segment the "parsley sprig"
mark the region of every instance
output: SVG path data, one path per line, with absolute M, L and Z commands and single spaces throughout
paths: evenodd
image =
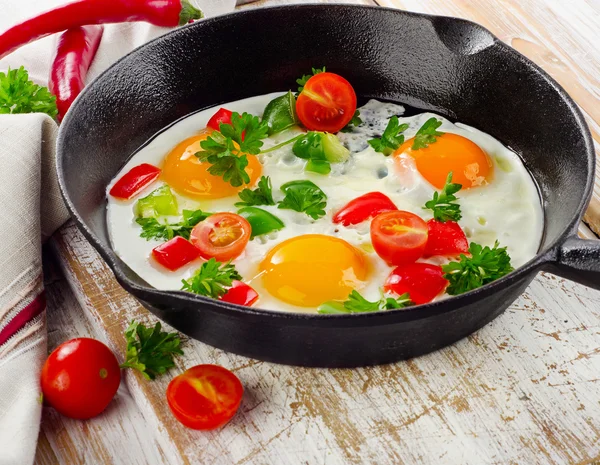
M 341 131 L 342 132 L 349 133 L 347 132 L 352 132 L 353 128 L 358 126 L 364 122 L 360 116 L 360 111 L 357 109 L 354 114 L 352 119 L 350 121 Z
M 444 133 L 436 130 L 442 125 L 443 122 L 433 117 L 426 121 L 418 131 L 413 141 L 412 150 L 417 150 L 421 149 L 426 148 L 431 144 L 436 142 L 438 137 L 444 134 Z
M 183 355 L 180 345 L 181 341 L 177 333 L 170 333 L 162 331 L 161 325 L 158 321 L 155 326 L 148 328 L 139 322 L 132 321 L 125 333 L 127 344 L 126 355 L 126 359 L 124 363 L 119 366 L 122 368 L 130 368 L 138 370 L 143 374 L 146 379 L 153 380 L 157 376 L 162 374 L 175 365 L 173 360 L 176 355 Z
M 432 200 L 426 202 L 424 209 L 429 209 L 433 211 L 434 217 L 435 220 L 443 222 L 450 221 L 459 221 L 462 217 L 461 210 L 459 204 L 455 203 L 458 199 L 454 194 L 458 192 L 462 188 L 462 184 L 452 183 L 452 172 L 450 172 L 447 177 L 445 185 L 441 192 L 435 192 Z
M 262 140 L 268 136 L 268 123 L 260 120 L 257 116 L 246 113 L 241 114 L 234 112 L 231 118 L 231 124 L 221 123 L 219 131 L 215 131 L 205 140 L 200 143 L 202 150 L 194 154 L 202 161 L 206 161 L 212 165 L 208 170 L 211 175 L 223 177 L 224 181 L 229 182 L 232 186 L 237 187 L 250 182 L 250 178 L 247 172 L 248 160 L 246 154 L 258 154 L 263 144 Z
M 258 187 L 253 190 L 246 188 L 239 192 L 238 195 L 242 201 L 235 203 L 235 206 L 240 207 L 246 206 L 267 205 L 275 205 L 272 193 L 272 186 L 270 177 L 266 176 L 262 176 L 257 185 Z
M 483 247 L 476 243 L 471 243 L 469 248 L 470 258 L 462 253 L 459 261 L 454 261 L 442 266 L 442 269 L 445 273 L 444 277 L 450 282 L 446 292 L 451 295 L 456 295 L 464 293 L 482 286 L 495 280 L 513 271 L 511 263 L 511 259 L 507 251 L 506 247 L 499 247 L 499 243 L 497 240 L 493 248 L 487 246 Z
M 28 73 L 22 65 L 19 69 L 8 69 L 7 73 L 0 72 L 0 114 L 37 113 L 44 113 L 54 118 L 58 113 L 55 96 L 45 87 L 39 86 L 29 79 Z
M 203 263 L 193 276 L 186 280 L 182 280 L 182 290 L 209 297 L 215 298 L 219 298 L 227 292 L 227 288 L 232 285 L 233 280 L 241 280 L 242 278 L 236 269 L 234 265 L 229 262 L 225 263 L 218 262 L 215 258 L 211 259 Z
M 303 212 L 315 220 L 325 215 L 325 208 L 327 204 L 327 196 L 317 185 L 310 181 L 306 180 L 299 180 L 286 183 L 281 186 L 281 190 L 285 193 L 285 197 L 278 205 L 278 209 L 289 209 L 299 212 Z
M 299 85 L 298 90 L 296 97 L 303 91 L 305 85 L 310 78 L 317 74 L 319 74 L 327 71 L 325 65 L 322 69 L 316 68 L 312 68 L 312 74 L 306 74 L 301 77 L 295 81 Z
M 368 143 L 378 152 L 382 153 L 386 156 L 388 156 L 404 142 L 404 136 L 402 133 L 410 126 L 407 124 L 400 124 L 398 116 L 392 116 L 389 121 L 387 126 L 383 133 L 381 138 L 376 138 L 368 140 Z
M 175 223 L 170 223 L 167 221 L 161 222 L 156 218 L 137 218 L 136 221 L 142 228 L 141 237 L 147 240 L 155 239 L 168 241 L 176 236 L 180 236 L 188 240 L 191 232 L 195 225 L 207 218 L 212 214 L 201 210 L 183 210 L 182 215 L 182 221 Z
M 323 314 L 367 313 L 408 307 L 414 305 L 410 298 L 410 294 L 406 293 L 396 298 L 392 297 L 382 297 L 380 300 L 373 302 L 367 300 L 359 293 L 354 289 L 349 295 L 347 300 L 343 302 L 327 302 L 319 307 L 318 313 Z

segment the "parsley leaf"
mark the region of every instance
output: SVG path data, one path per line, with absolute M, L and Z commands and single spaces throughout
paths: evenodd
M 170 368 L 175 366 L 173 359 L 175 355 L 183 355 L 180 345 L 181 341 L 177 333 L 169 333 L 161 331 L 161 325 L 158 321 L 154 327 L 146 328 L 143 324 L 132 321 L 125 332 L 125 336 L 127 341 L 126 358 L 125 362 L 119 366 L 122 368 L 130 368 L 140 370 L 146 379 L 153 380 L 158 375 L 165 373 Z
M 272 195 L 272 186 L 270 177 L 262 176 L 258 183 L 257 189 L 253 190 L 246 188 L 237 194 L 243 202 L 236 202 L 235 206 L 239 207 L 244 206 L 269 205 L 276 205 Z
M 352 132 L 353 128 L 358 126 L 364 122 L 360 116 L 360 111 L 357 109 L 354 114 L 352 119 L 351 120 L 341 131 L 345 133 Z
M 190 234 L 195 225 L 207 218 L 212 214 L 201 210 L 183 210 L 183 216 L 182 221 L 175 223 L 169 223 L 166 221 L 162 223 L 157 218 L 137 218 L 136 221 L 142 227 L 142 231 L 139 236 L 148 240 L 154 239 L 167 241 L 178 235 L 189 240 Z
M 398 116 L 392 116 L 389 121 L 387 126 L 381 138 L 370 139 L 368 142 L 376 151 L 382 153 L 386 156 L 388 156 L 404 142 L 404 135 L 401 134 L 410 126 L 407 124 L 400 124 Z
M 428 119 L 418 131 L 416 135 L 412 146 L 412 150 L 418 150 L 423 148 L 427 148 L 431 144 L 437 142 L 437 137 L 443 135 L 444 133 L 436 130 L 442 125 L 442 121 L 438 120 L 434 117 Z
M 325 211 L 327 196 L 319 187 L 312 182 L 307 180 L 300 180 L 286 183 L 281 186 L 281 190 L 285 193 L 284 199 L 279 202 L 278 209 L 288 209 L 300 212 L 304 212 L 315 220 L 325 215 Z
M 410 298 L 410 294 L 406 293 L 396 298 L 392 297 L 384 297 L 378 301 L 374 302 L 368 301 L 359 293 L 355 290 L 353 290 L 346 301 L 342 302 L 327 302 L 319 307 L 318 313 L 323 314 L 354 313 L 363 313 L 402 308 L 414 305 Z
M 442 269 L 445 273 L 444 277 L 450 282 L 446 292 L 451 295 L 456 295 L 464 293 L 482 286 L 491 282 L 513 271 L 511 264 L 511 259 L 507 252 L 506 247 L 499 248 L 499 244 L 497 240 L 493 248 L 485 247 L 475 243 L 471 243 L 469 248 L 470 258 L 461 253 L 460 261 L 454 261 L 442 266 Z
M 56 102 L 56 97 L 45 87 L 40 86 L 29 80 L 28 73 L 22 65 L 19 69 L 13 70 L 9 68 L 7 73 L 0 72 L 0 114 L 37 113 L 44 113 L 54 118 L 58 113 Z
M 208 170 L 211 175 L 223 177 L 224 181 L 229 182 L 232 186 L 237 187 L 250 182 L 250 178 L 246 170 L 249 162 L 245 153 L 258 154 L 263 144 L 261 140 L 267 137 L 268 127 L 267 122 L 261 122 L 258 117 L 247 113 L 240 114 L 233 112 L 230 124 L 221 123 L 219 131 L 214 132 L 200 144 L 203 150 L 194 154 L 202 161 L 206 161 L 212 165 Z
M 219 298 L 227 292 L 227 287 L 231 286 L 233 280 L 242 280 L 241 276 L 237 271 L 234 265 L 229 262 L 225 263 L 218 262 L 215 258 L 211 259 L 203 263 L 193 276 L 187 280 L 182 280 L 183 290 L 197 294 L 214 298 Z
M 302 92 L 305 85 L 310 78 L 317 74 L 322 73 L 326 71 L 326 67 L 321 68 L 323 69 L 316 68 L 312 68 L 312 74 L 307 74 L 296 80 L 296 83 L 299 85 L 298 90 L 296 97 Z
M 450 221 L 459 221 L 462 217 L 459 203 L 452 203 L 458 200 L 454 194 L 458 192 L 462 188 L 462 184 L 452 183 L 452 172 L 450 172 L 447 177 L 445 185 L 441 192 L 442 193 L 435 192 L 432 200 L 426 202 L 424 209 L 429 209 L 433 211 L 434 217 L 435 220 L 443 222 Z

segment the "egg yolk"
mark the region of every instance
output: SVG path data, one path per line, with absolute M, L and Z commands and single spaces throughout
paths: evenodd
M 361 287 L 368 274 L 368 267 L 365 255 L 346 241 L 330 236 L 314 234 L 291 238 L 279 244 L 270 250 L 260 266 L 264 287 L 274 296 L 290 304 L 305 307 L 315 307 L 329 300 L 345 300 L 353 289 Z
M 200 161 L 194 154 L 202 150 L 200 145 L 214 130 L 206 129 L 200 133 L 181 142 L 169 153 L 165 159 L 162 173 L 162 177 L 174 190 L 182 195 L 196 198 L 207 199 L 221 198 L 235 195 L 249 185 L 244 185 L 237 187 L 232 186 L 229 182 L 224 181 L 222 177 L 209 174 L 210 163 Z M 248 164 L 246 170 L 250 178 L 250 185 L 253 185 L 261 174 L 262 169 L 259 160 L 253 155 L 247 154 Z
M 460 184 L 466 189 L 486 184 L 492 179 L 493 167 L 491 159 L 480 147 L 470 140 L 460 135 L 449 133 L 445 133 L 437 137 L 437 141 L 424 148 L 417 150 L 412 150 L 414 137 L 406 141 L 394 152 L 398 163 L 402 157 L 411 156 L 415 161 L 416 167 L 419 172 L 427 181 L 438 189 L 443 189 L 449 172 L 453 173 L 452 182 Z

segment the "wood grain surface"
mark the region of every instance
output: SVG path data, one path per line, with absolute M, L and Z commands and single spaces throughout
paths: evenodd
M 126 371 L 117 397 L 105 414 L 85 422 L 67 420 L 45 407 L 36 462 L 41 465 L 60 464 L 364 464 L 600 464 L 600 292 L 542 273 L 508 311 L 483 329 L 452 346 L 432 354 L 396 364 L 351 370 L 327 370 L 281 366 L 233 355 L 192 340 L 184 340 L 185 355 L 167 375 L 151 383 L 135 373 Z M 598 2 L 549 0 L 505 1 L 378 0 L 381 5 L 469 18 L 481 23 L 545 67 L 581 102 L 594 130 L 596 141 L 600 141 L 598 121 L 598 47 L 591 47 L 600 25 Z M 121 355 L 126 347 L 123 332 L 131 319 L 151 323 L 157 321 L 117 284 L 110 270 L 71 222 L 52 238 L 46 259 L 50 348 L 73 336 L 97 337 Z M 235 371 L 246 388 L 239 414 L 224 428 L 208 434 L 185 429 L 172 416 L 165 401 L 165 389 L 171 377 L 198 363 L 215 363 Z M 288 1 L 260 1 L 243 8 L 294 2 Z M 592 235 L 585 227 L 581 235 Z

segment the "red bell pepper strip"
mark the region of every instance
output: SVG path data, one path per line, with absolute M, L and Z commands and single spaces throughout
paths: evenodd
M 85 85 L 84 79 L 96 53 L 103 33 L 103 26 L 90 25 L 70 29 L 60 36 L 58 43 L 57 52 L 51 67 L 49 86 L 50 92 L 56 96 L 56 102 L 58 110 L 58 120 L 61 121 L 75 99 L 83 89 Z
M 125 200 L 131 199 L 134 196 L 157 179 L 161 171 L 160 169 L 152 165 L 144 163 L 133 168 L 119 179 L 113 186 L 109 192 L 114 197 Z
M 217 131 L 221 130 L 220 129 L 220 124 L 231 124 L 232 112 L 224 108 L 220 108 L 210 119 L 207 124 L 207 127 Z
M 440 256 L 455 256 L 463 253 L 467 253 L 469 249 L 468 239 L 459 224 L 453 221 L 442 222 L 432 219 L 427 222 L 428 228 L 428 238 L 423 257 Z
M 191 4 L 189 0 L 77 0 L 41 14 L 14 26 L 0 35 L 0 59 L 25 44 L 52 34 L 57 33 L 83 25 L 141 21 L 164 27 L 175 27 L 203 17 L 202 12 Z
M 390 274 L 384 286 L 384 290 L 398 295 L 408 293 L 412 301 L 416 304 L 424 304 L 430 302 L 444 290 L 448 283 L 440 266 L 423 263 L 413 263 L 406 265 L 398 266 Z
M 220 300 L 231 303 L 246 306 L 252 306 L 258 299 L 259 295 L 253 288 L 246 284 L 240 281 L 233 281 L 232 286 L 227 292 L 227 293 L 222 296 Z
M 190 262 L 200 257 L 200 251 L 187 240 L 180 236 L 177 236 L 167 242 L 158 246 L 152 250 L 152 255 L 157 262 L 166 268 L 172 271 L 175 271 Z
M 372 192 L 363 195 L 351 201 L 333 216 L 333 223 L 339 223 L 345 226 L 357 224 L 374 217 L 382 212 L 398 210 L 394 203 L 385 195 L 379 192 Z

